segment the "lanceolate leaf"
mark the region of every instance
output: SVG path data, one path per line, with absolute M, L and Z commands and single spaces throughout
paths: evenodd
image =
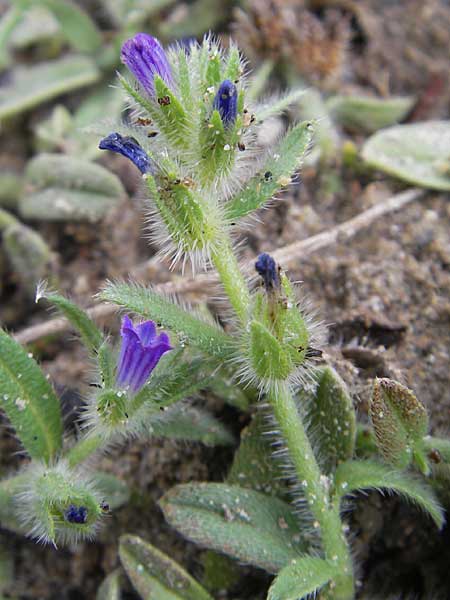
M 443 191 L 450 191 L 450 121 L 425 121 L 427 122 L 395 126 L 380 131 L 367 140 L 362 149 L 362 157 L 371 166 L 393 176 L 413 184 L 432 189 Z
M 288 132 L 268 158 L 266 162 L 259 172 L 226 206 L 226 216 L 231 221 L 241 218 L 260 208 L 278 192 L 284 187 L 291 183 L 291 177 L 301 164 L 305 154 L 310 145 L 312 137 L 312 127 L 307 121 L 298 124 Z
M 251 490 L 225 484 L 216 484 L 190 484 L 177 486 L 168 492 L 159 502 L 168 522 L 189 539 L 203 546 L 229 555 L 240 560 L 262 568 L 270 572 L 277 572 L 288 562 L 305 551 L 307 542 L 303 533 L 299 530 L 297 521 L 290 506 L 282 501 Z
M 231 433 L 219 420 L 215 418 L 205 410 L 193 407 L 183 406 L 179 408 L 174 407 L 174 412 L 168 421 L 157 421 L 153 423 L 153 435 L 183 440 L 198 441 L 210 446 L 221 445 L 231 445 L 235 440 Z
M 97 592 L 96 596 L 96 600 L 120 600 L 121 595 L 120 592 L 120 578 L 121 574 L 118 568 L 106 577 L 100 586 Z
M 351 131 L 364 132 L 371 133 L 379 129 L 393 125 L 404 119 L 414 104 L 415 99 L 411 97 L 378 98 L 359 96 L 344 96 L 339 95 L 331 98 L 327 103 L 327 107 L 331 112 L 335 120 Z
M 257 108 L 255 115 L 257 122 L 262 122 L 270 117 L 281 113 L 287 109 L 287 108 L 300 100 L 305 93 L 305 88 L 298 89 L 294 89 L 287 94 L 272 102 L 264 104 Z
M 134 586 L 143 599 L 168 600 L 213 600 L 209 593 L 179 565 L 166 555 L 137 536 L 125 535 L 120 538 L 119 553 L 122 564 Z
M 58 308 L 80 334 L 85 345 L 91 353 L 97 353 L 104 340 L 103 334 L 85 312 L 69 300 L 61 295 L 46 289 L 44 285 L 41 286 L 36 295 L 36 302 L 43 298 Z
M 6 413 L 9 419 L 25 449 L 31 457 L 41 459 L 47 462 L 54 458 L 61 448 L 62 440 L 62 425 L 60 405 L 54 391 L 35 361 L 24 349 L 2 330 L 0 332 L 0 405 Z
M 365 461 L 350 461 L 343 463 L 337 468 L 335 476 L 336 495 L 341 498 L 346 495 L 359 490 L 375 489 L 393 493 L 397 493 L 429 514 L 439 528 L 443 527 L 444 521 L 443 510 L 430 487 L 406 473 L 395 470 L 377 462 L 367 460 Z
M 9 82 L 0 88 L 0 119 L 17 115 L 24 111 L 29 110 L 60 95 L 96 82 L 100 78 L 100 73 L 92 60 L 85 56 L 70 55 L 63 58 L 29 67 L 15 67 Z
M 111 510 L 115 510 L 125 504 L 129 499 L 130 495 L 130 491 L 127 484 L 117 477 L 109 473 L 95 471 L 92 476 L 96 489 L 103 499 L 108 505 Z
M 227 483 L 262 492 L 269 495 L 281 498 L 286 496 L 288 488 L 281 478 L 282 473 L 273 455 L 274 448 L 270 442 L 274 441 L 266 434 L 270 428 L 260 410 L 254 415 L 251 424 L 242 431 L 240 445 L 234 456 L 232 465 L 227 478 Z
M 154 292 L 151 288 L 118 282 L 120 283 L 109 283 L 100 295 L 102 299 L 116 304 L 147 318 L 152 319 L 178 334 L 181 340 L 189 343 L 206 353 L 221 359 L 232 358 L 234 351 L 233 340 L 217 327 L 201 320 L 162 296 Z
M 327 366 L 318 369 L 316 375 L 317 386 L 313 394 L 301 393 L 301 405 L 305 405 L 307 416 L 308 430 L 318 450 L 318 456 L 323 470 L 327 473 L 332 472 L 339 463 L 352 458 L 354 449 L 356 424 L 355 414 L 352 402 L 345 384 L 333 368 Z
M 297 559 L 292 560 L 290 564 L 282 569 L 273 582 L 269 590 L 268 596 L 268 600 L 300 600 L 315 592 L 327 583 L 335 576 L 339 573 L 334 565 L 320 558 L 308 556 L 304 556 Z
M 70 0 L 39 0 L 33 2 L 33 5 L 38 4 L 42 5 L 50 11 L 58 21 L 65 36 L 74 48 L 82 52 L 86 52 L 93 53 L 100 47 L 102 40 L 98 29 L 87 13 Z

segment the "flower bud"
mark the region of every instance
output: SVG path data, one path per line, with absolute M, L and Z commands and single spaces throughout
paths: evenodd
M 370 415 L 375 433 L 378 449 L 386 461 L 401 468 L 406 468 L 413 459 L 422 471 L 427 472 L 426 460 L 423 445 L 423 439 L 428 429 L 428 415 L 424 406 L 409 389 L 397 382 L 389 379 L 375 379 L 370 408 Z
M 214 100 L 213 107 L 214 109 L 219 111 L 224 126 L 227 127 L 234 124 L 237 114 L 237 110 L 238 98 L 236 86 L 229 80 L 224 80 L 221 84 Z
M 143 33 L 138 33 L 132 38 L 126 41 L 122 47 L 121 59 L 142 86 L 149 96 L 155 96 L 154 79 L 155 75 L 159 75 L 169 87 L 172 83 L 172 75 L 171 68 L 164 50 L 159 41 L 150 35 Z

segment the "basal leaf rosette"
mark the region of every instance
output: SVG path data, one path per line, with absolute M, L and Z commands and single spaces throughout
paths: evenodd
M 99 527 L 104 511 L 101 497 L 90 480 L 77 471 L 70 470 L 65 461 L 60 461 L 52 466 L 35 462 L 31 463 L 24 473 L 24 484 L 15 497 L 15 504 L 18 517 L 28 532 L 29 536 L 43 543 L 63 544 L 75 543 L 84 539 L 92 539 Z
M 263 391 L 270 389 L 278 382 L 287 381 L 293 384 L 304 384 L 312 374 L 312 360 L 322 355 L 318 347 L 321 341 L 320 330 L 296 296 L 294 288 L 286 275 L 276 264 L 273 258 L 266 254 L 261 254 L 254 265 L 262 280 L 262 287 L 253 293 L 251 315 L 243 340 L 245 360 L 240 369 L 240 376 Z

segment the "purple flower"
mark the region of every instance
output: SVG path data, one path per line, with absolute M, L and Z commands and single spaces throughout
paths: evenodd
M 219 111 L 222 121 L 225 126 L 232 125 L 236 119 L 237 113 L 237 87 L 229 80 L 224 80 L 221 84 L 214 100 L 213 108 Z
M 262 277 L 266 290 L 269 291 L 280 287 L 280 281 L 278 267 L 274 259 L 270 255 L 266 253 L 261 253 L 258 257 L 255 263 L 255 268 L 258 274 Z
M 122 46 L 121 59 L 149 95 L 155 96 L 154 81 L 154 76 L 159 75 L 169 87 L 172 83 L 172 75 L 170 66 L 167 57 L 163 48 L 157 39 L 145 33 L 138 33 L 132 38 L 126 41 Z
M 70 523 L 77 524 L 84 524 L 87 522 L 88 512 L 86 507 L 82 506 L 78 507 L 72 504 L 71 504 L 65 512 L 64 515 L 65 520 Z
M 135 326 L 128 316 L 124 316 L 121 329 L 122 343 L 118 364 L 117 377 L 117 385 L 121 387 L 128 387 L 134 393 L 140 390 L 144 385 L 163 354 L 172 349 L 168 335 L 164 332 L 156 335 L 156 326 L 154 322 L 150 320 Z
M 129 136 L 123 136 L 118 133 L 112 133 L 100 141 L 99 148 L 103 150 L 109 150 L 120 154 L 131 160 L 138 169 L 144 174 L 150 171 L 154 171 L 154 166 L 152 161 L 144 150 L 134 138 Z

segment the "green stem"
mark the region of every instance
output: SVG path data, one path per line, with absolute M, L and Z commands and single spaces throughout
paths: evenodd
M 216 268 L 231 304 L 240 320 L 244 325 L 247 321 L 250 298 L 248 287 L 239 267 L 236 257 L 232 249 L 231 244 L 229 239 L 224 237 L 216 246 L 212 253 L 212 261 Z
M 268 392 L 268 398 L 271 404 L 283 438 L 286 444 L 312 513 L 321 531 L 323 546 L 326 558 L 335 564 L 340 574 L 328 588 L 329 597 L 335 600 L 350 600 L 354 594 L 354 583 L 352 563 L 348 546 L 342 528 L 338 505 L 331 504 L 328 486 L 330 482 L 320 471 L 298 410 L 287 383 L 279 382 Z M 228 239 L 217 246 L 218 250 L 211 255 L 226 292 L 235 311 L 244 326 L 247 322 L 250 299 L 248 288 L 240 270 Z
M 267 395 L 270 402 L 282 436 L 285 442 L 310 509 L 321 532 L 323 546 L 326 558 L 335 564 L 341 574 L 334 579 L 332 591 L 330 586 L 330 598 L 337 600 L 348 600 L 353 598 L 354 590 L 353 570 L 348 545 L 342 530 L 342 524 L 339 513 L 339 506 L 330 504 L 328 487 L 329 483 L 328 477 L 322 476 L 294 399 L 287 384 L 284 382 L 274 385 Z
M 80 464 L 101 447 L 105 442 L 104 438 L 98 435 L 96 436 L 92 436 L 81 438 L 67 453 L 65 457 L 67 460 L 70 467 L 72 468 Z

